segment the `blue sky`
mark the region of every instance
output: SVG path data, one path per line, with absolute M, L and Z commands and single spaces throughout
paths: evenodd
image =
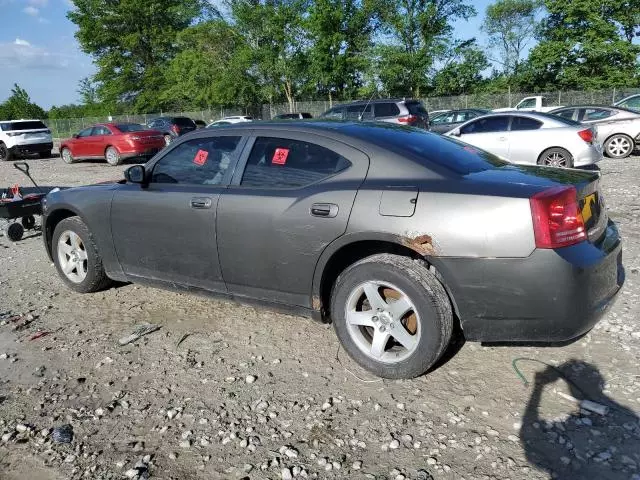
M 2 24 L 0 31 L 0 64 L 2 68 L 0 75 L 0 103 L 7 98 L 14 83 L 26 89 L 34 101 L 47 110 L 50 106 L 79 102 L 77 89 L 79 80 L 94 73 L 95 69 L 90 57 L 82 53 L 74 36 L 77 27 L 66 18 L 66 12 L 72 7 L 71 0 L 0 0 L 0 17 Z M 476 36 L 482 45 L 484 38 L 478 29 L 486 8 L 491 0 L 475 0 L 470 2 L 477 8 L 478 16 L 467 22 L 456 23 L 457 36 L 461 38 Z

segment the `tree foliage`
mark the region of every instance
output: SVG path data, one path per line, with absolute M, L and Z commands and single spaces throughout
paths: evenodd
M 496 55 L 493 59 L 502 66 L 504 73 L 517 75 L 520 62 L 525 49 L 534 37 L 536 24 L 535 16 L 539 6 L 539 0 L 499 0 L 488 6 L 486 12 L 482 28 L 488 37 L 489 45 Z
M 26 91 L 17 84 L 14 84 L 9 97 L 6 101 L 0 104 L 0 120 L 27 119 L 41 119 L 46 118 L 46 112 L 39 106 L 31 101 L 30 97 Z

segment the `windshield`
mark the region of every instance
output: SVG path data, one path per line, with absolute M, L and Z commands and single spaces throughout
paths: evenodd
M 582 125 L 579 122 L 569 119 L 565 117 L 562 117 L 557 114 L 546 113 L 540 112 L 535 112 L 535 115 L 545 117 L 564 124 L 568 126 L 578 126 Z
M 0 123 L 0 129 L 3 131 L 20 131 L 24 130 L 45 129 L 47 128 L 43 122 L 39 121 L 20 121 L 18 122 L 12 122 Z
M 421 102 L 406 102 L 405 104 L 411 115 L 428 115 L 427 111 Z
M 132 123 L 128 123 L 126 124 L 116 124 L 115 127 L 119 130 L 124 133 L 130 132 L 134 132 L 146 130 L 146 129 L 143 125 Z
M 187 126 L 191 127 L 195 126 L 195 123 L 190 118 L 186 117 L 175 117 L 172 122 L 179 126 Z

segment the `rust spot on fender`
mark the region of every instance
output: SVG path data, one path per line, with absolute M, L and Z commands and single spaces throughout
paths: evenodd
M 312 298 L 312 309 L 318 311 L 320 311 L 322 307 L 322 303 L 320 297 L 314 295 Z
M 422 255 L 428 255 L 433 256 L 438 255 L 436 251 L 433 244 L 433 240 L 431 236 L 427 234 L 423 234 L 413 237 L 400 237 L 401 241 L 404 245 Z

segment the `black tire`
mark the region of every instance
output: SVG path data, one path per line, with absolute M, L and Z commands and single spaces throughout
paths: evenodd
M 27 215 L 29 216 L 22 217 L 21 222 L 22 226 L 27 230 L 32 229 L 35 225 L 36 221 L 34 216 L 32 215 Z
M 425 262 L 398 255 L 386 254 L 378 254 L 366 258 L 352 265 L 340 274 L 334 285 L 331 298 L 331 316 L 336 333 L 344 348 L 354 361 L 367 370 L 380 377 L 396 379 L 409 379 L 423 374 L 438 361 L 450 343 L 453 327 L 453 315 L 450 301 L 444 287 L 428 267 Z M 363 352 L 353 339 L 348 327 L 345 312 L 351 293 L 364 283 L 371 281 L 388 282 L 403 291 L 413 304 L 419 316 L 421 333 L 417 345 L 408 357 L 395 363 L 384 363 Z
M 108 146 L 105 151 L 105 159 L 109 165 L 113 166 L 117 166 L 121 164 L 122 160 L 121 156 L 119 152 L 116 148 L 112 146 Z
M 53 154 L 52 152 L 41 152 L 38 154 L 39 158 L 43 159 L 50 158 L 54 155 Z
M 22 239 L 24 232 L 23 226 L 19 223 L 10 223 L 5 230 L 5 234 L 7 238 L 13 242 L 16 242 Z
M 75 162 L 75 160 L 70 149 L 66 147 L 65 147 L 61 149 L 60 154 L 61 157 L 64 162 L 68 164 L 71 164 Z
M 13 156 L 12 152 L 8 149 L 4 143 L 0 142 L 0 161 L 11 161 L 13 157 Z
M 563 148 L 558 147 L 554 147 L 546 150 L 542 152 L 538 159 L 538 164 L 541 165 L 552 166 L 560 168 L 573 168 L 573 158 L 570 152 Z
M 82 293 L 90 293 L 102 290 L 108 287 L 113 281 L 107 276 L 103 266 L 102 260 L 97 249 L 93 236 L 86 225 L 81 218 L 75 216 L 66 218 L 59 222 L 54 231 L 52 239 L 52 255 L 54 263 L 59 275 L 68 287 L 77 292 Z M 58 243 L 61 236 L 65 231 L 71 231 L 78 235 L 82 241 L 87 255 L 87 274 L 82 282 L 76 283 L 70 280 L 62 270 L 58 253 Z
M 614 134 L 605 141 L 604 146 L 604 150 L 607 156 L 614 159 L 623 159 L 631 155 L 635 148 L 635 142 L 630 136 L 623 134 Z

